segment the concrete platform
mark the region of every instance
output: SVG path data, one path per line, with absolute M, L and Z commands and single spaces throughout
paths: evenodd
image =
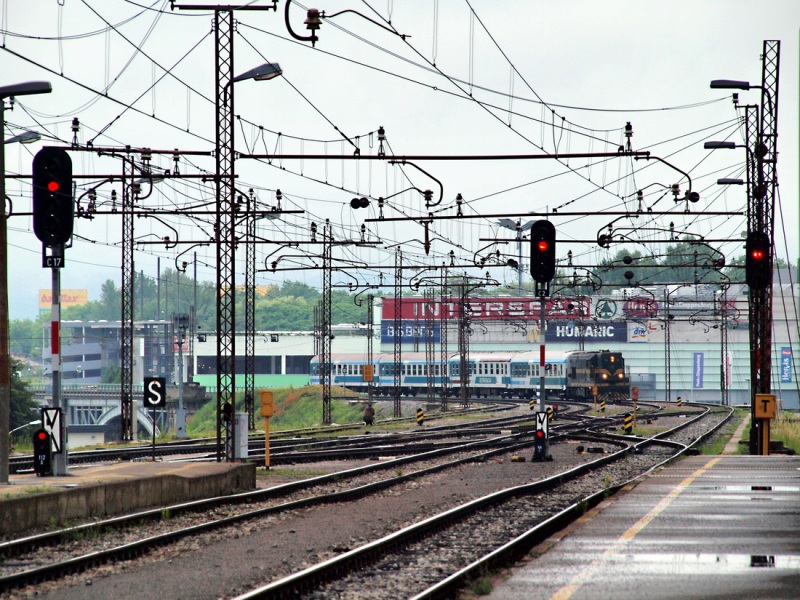
M 12 475 L 7 485 L 0 485 L 0 533 L 10 533 L 87 518 L 100 518 L 156 506 L 160 506 L 255 489 L 256 464 L 204 462 L 159 462 L 141 461 L 82 468 L 73 466 L 67 476 L 38 477 L 34 475 Z
M 541 555 L 515 570 L 512 576 L 487 597 L 493 600 L 527 599 L 592 600 L 611 597 L 615 600 L 695 598 L 800 599 L 800 457 L 776 456 L 696 456 L 677 462 L 604 502 L 574 525 L 535 550 Z

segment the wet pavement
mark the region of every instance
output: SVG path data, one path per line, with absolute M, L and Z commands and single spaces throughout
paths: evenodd
M 511 578 L 497 585 L 488 599 L 499 600 L 547 598 L 562 600 L 704 598 L 800 598 L 800 456 L 775 455 L 771 456 L 695 456 L 676 462 L 601 504 L 579 521 L 535 550 L 542 555 L 514 569 Z

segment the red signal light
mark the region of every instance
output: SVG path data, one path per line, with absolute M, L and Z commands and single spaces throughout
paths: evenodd
M 547 241 L 545 240 L 541 240 L 537 243 L 537 247 L 540 252 L 546 252 L 548 249 L 549 245 Z
M 59 183 L 56 181 L 52 180 L 47 183 L 47 187 L 48 191 L 53 192 L 57 192 L 59 189 Z
M 759 249 L 754 249 L 751 253 L 751 257 L 755 260 L 761 260 L 765 257 L 765 253 L 763 250 Z
M 544 436 L 544 431 L 542 430 L 537 430 L 536 433 L 536 437 L 539 438 L 543 438 Z
M 37 435 L 39 440 L 46 440 L 47 438 L 47 433 L 43 431 L 40 431 Z

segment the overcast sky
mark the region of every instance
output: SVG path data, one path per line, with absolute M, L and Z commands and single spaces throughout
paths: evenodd
M 374 248 L 336 249 L 335 257 L 372 267 L 353 274 L 335 273 L 334 283 L 380 283 L 381 268 L 394 265 L 394 245 L 402 244 L 404 266 L 440 266 L 452 250 L 458 265 L 478 262 L 494 249 L 504 256 L 517 256 L 514 234 L 497 226 L 498 217 L 458 218 L 458 194 L 463 216 L 507 214 L 524 222 L 548 212 L 558 231 L 560 260 L 573 253 L 573 266 L 592 265 L 626 247 L 658 256 L 674 234 L 707 240 L 729 258 L 741 255 L 745 216 L 707 214 L 742 212 L 747 208 L 744 187 L 722 188 L 716 184 L 718 177 L 744 177 L 745 150 L 703 151 L 703 141 L 744 139 L 730 92 L 709 88 L 712 78 L 761 82 L 763 40 L 781 40 L 776 225 L 777 256 L 796 261 L 798 256 L 798 29 L 800 4 L 794 0 L 671 1 L 670 3 L 579 0 L 323 0 L 313 6 L 330 14 L 351 8 L 406 36 L 404 39 L 350 12 L 323 22 L 316 47 L 292 39 L 284 23 L 284 1 L 276 11 L 240 11 L 234 45 L 234 73 L 241 73 L 266 61 L 281 63 L 285 77 L 235 84 L 236 150 L 244 154 L 306 154 L 306 160 L 239 159 L 236 161 L 237 189 L 253 190 L 260 207 L 277 205 L 276 189 L 282 190 L 281 208 L 305 212 L 257 222 L 257 236 L 283 244 L 258 244 L 256 282 L 260 286 L 288 279 L 319 285 L 318 247 L 287 248 L 287 243 L 310 240 L 311 222 L 321 228 L 327 218 L 337 240 L 364 239 L 380 243 Z M 28 128 L 52 137 L 33 145 L 6 145 L 6 172 L 30 174 L 32 155 L 44 144 L 71 144 L 73 117 L 82 123 L 76 141 L 83 147 L 142 147 L 210 152 L 214 147 L 214 39 L 209 11 L 170 10 L 169 2 L 3 0 L 0 86 L 28 80 L 50 80 L 54 93 L 22 98 L 6 113 L 6 138 Z M 135 236 L 141 242 L 156 241 L 167 235 L 181 242 L 171 249 L 162 245 L 137 245 L 134 269 L 155 277 L 159 256 L 162 270 L 187 261 L 190 274 L 197 254 L 198 279 L 214 281 L 215 254 L 211 246 L 190 244 L 211 239 L 214 229 L 205 216 L 135 219 Z M 62 274 L 62 289 L 89 289 L 89 299 L 98 300 L 100 285 L 109 278 L 120 284 L 120 225 L 118 215 L 78 220 Z M 33 234 L 30 216 L 15 216 L 9 221 L 9 294 L 12 319 L 34 317 L 40 288 L 50 288 L 50 272 L 41 268 L 41 245 Z M 138 204 L 149 209 L 209 209 L 214 187 L 197 179 L 166 179 Z M 391 156 L 518 155 L 615 152 L 628 144 L 670 163 L 626 157 L 566 160 L 414 160 L 414 166 L 388 164 Z M 79 180 L 78 196 L 122 169 L 119 161 L 94 152 L 71 151 L 75 173 L 96 177 Z M 377 197 L 387 197 L 383 217 L 453 217 L 433 222 L 429 255 L 423 250 L 424 228 L 417 221 L 369 221 L 380 216 Z M 7 193 L 17 214 L 30 211 L 30 181 L 7 180 Z M 214 159 L 209 156 L 181 156 L 180 174 L 214 173 Z M 363 158 L 379 154 L 378 126 L 385 128 L 384 160 L 310 159 L 310 155 L 352 155 L 357 145 Z M 647 215 L 618 218 L 604 213 L 641 208 L 635 192 L 644 191 L 641 209 L 674 214 L 647 218 Z M 593 242 L 609 226 L 632 245 L 614 244 L 606 251 Z M 121 197 L 120 182 L 97 186 L 98 203 L 108 211 L 113 190 Z M 300 35 L 305 35 L 305 9 L 292 2 L 290 25 Z M 674 201 L 668 186 L 679 184 L 681 199 L 690 185 L 702 198 L 695 204 Z M 739 92 L 739 106 L 761 103 L 759 89 Z M 503 284 L 516 282 L 516 273 L 494 266 L 490 274 Z M 155 169 L 175 169 L 171 155 L 153 157 Z M 350 200 L 361 195 L 372 200 L 368 209 L 351 210 Z M 419 190 L 432 189 L 435 206 L 427 210 Z M 243 282 L 244 248 L 237 253 L 237 282 Z M 307 270 L 264 272 L 265 264 Z M 625 138 L 625 124 L 632 123 L 633 137 Z M 392 283 L 392 274 L 384 268 L 383 283 Z

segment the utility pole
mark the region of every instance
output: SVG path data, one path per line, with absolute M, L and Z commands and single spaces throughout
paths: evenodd
M 8 265 L 5 171 L 5 143 L 0 143 L 0 199 L 3 209 L 0 227 L 0 484 L 9 483 L 10 428 L 10 355 L 7 263 Z M 52 89 L 50 82 L 34 81 L 9 85 L 0 87 L 0 132 L 5 132 L 5 98 L 16 96 L 50 93 Z

